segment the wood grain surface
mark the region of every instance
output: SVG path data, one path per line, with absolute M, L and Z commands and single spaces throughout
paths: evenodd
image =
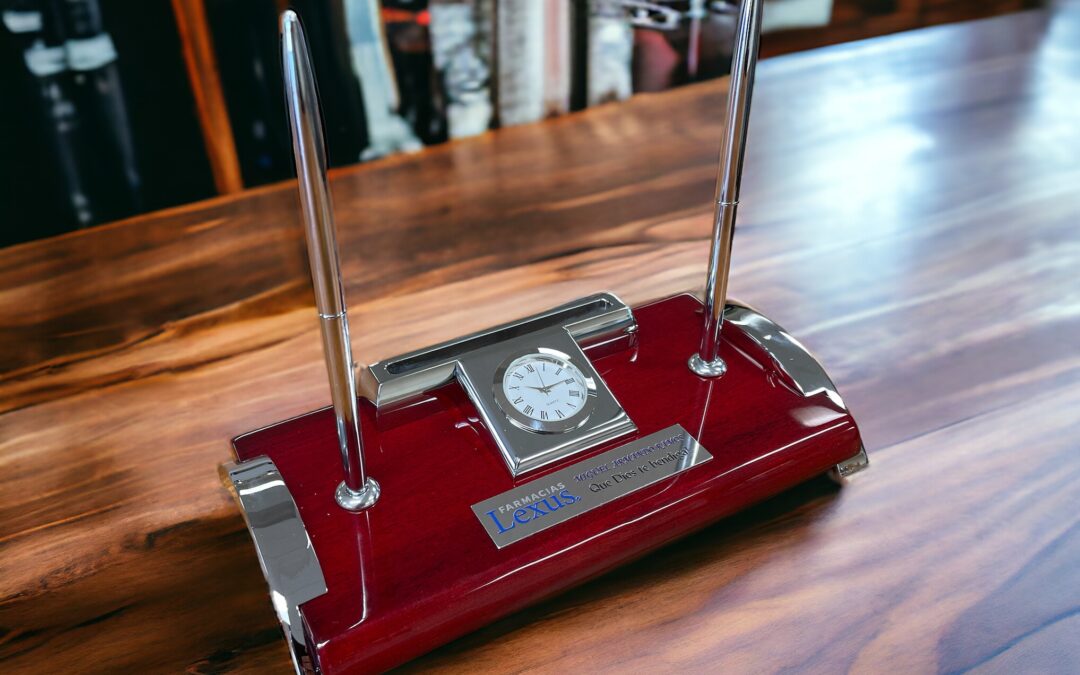
M 859 420 L 874 465 L 843 491 L 814 481 L 589 585 L 456 642 L 407 667 L 417 671 L 960 672 L 1076 672 L 1080 667 L 1080 237 L 1080 10 L 1068 2 L 1057 9 L 928 30 L 767 60 L 760 66 L 733 265 L 732 293 L 780 322 L 821 357 Z M 287 183 L 0 251 L 0 659 L 6 672 L 288 672 L 288 661 L 248 536 L 215 471 L 234 435 L 328 403 L 294 186 Z M 607 288 L 634 303 L 703 284 L 722 84 L 712 82 L 336 172 L 334 187 L 358 358 L 374 360 Z

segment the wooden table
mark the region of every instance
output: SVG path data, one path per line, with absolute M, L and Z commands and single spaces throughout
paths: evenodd
M 1064 9 L 939 28 L 768 60 L 761 64 L 733 269 L 733 293 L 778 320 L 820 355 L 861 423 L 873 468 L 841 491 L 813 481 L 624 569 L 431 654 L 409 669 L 459 671 L 893 671 L 1076 672 L 1080 664 L 1080 202 L 1080 11 Z M 293 184 L 283 184 L 0 251 L 0 654 L 6 672 L 288 672 L 287 657 L 242 519 L 215 474 L 233 435 L 328 403 Z M 722 83 L 709 83 L 341 171 L 334 180 L 358 358 L 376 359 L 606 288 L 634 303 L 703 284 Z

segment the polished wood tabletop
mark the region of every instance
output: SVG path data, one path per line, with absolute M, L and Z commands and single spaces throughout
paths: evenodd
M 732 273 L 732 294 L 781 323 L 820 356 L 861 425 L 873 466 L 841 490 L 817 479 L 587 585 L 455 642 L 407 666 L 407 670 L 461 672 L 840 672 L 1075 672 L 1080 669 L 1080 88 L 1080 10 L 1062 8 L 942 27 L 765 60 L 759 70 Z M 0 251 L 0 658 L 6 672 L 289 672 L 290 665 L 247 531 L 217 472 L 235 435 L 329 403 L 294 183 L 285 183 Z M 634 303 L 703 285 L 724 83 L 715 81 L 339 171 L 333 181 L 357 357 L 368 362 L 606 289 Z

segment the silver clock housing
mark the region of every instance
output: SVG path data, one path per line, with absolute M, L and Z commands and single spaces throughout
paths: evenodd
M 383 412 L 405 405 L 428 390 L 456 380 L 471 399 L 484 425 L 489 431 L 512 476 L 516 477 L 635 431 L 636 427 L 595 369 L 583 349 L 617 344 L 625 339 L 632 344 L 637 328 L 631 309 L 613 294 L 603 293 L 582 298 L 542 313 L 370 365 L 360 373 L 362 393 Z M 556 351 L 572 363 L 595 385 L 595 395 L 590 397 L 590 408 L 577 427 L 555 432 L 555 427 L 537 429 L 523 419 L 504 414 L 510 402 L 497 400 L 496 371 L 521 355 L 541 348 Z

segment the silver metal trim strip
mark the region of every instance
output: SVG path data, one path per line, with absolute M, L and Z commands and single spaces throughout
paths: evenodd
M 784 374 L 794 388 L 805 397 L 823 393 L 844 410 L 848 410 L 835 385 L 821 364 L 808 349 L 777 324 L 755 310 L 744 305 L 730 303 L 725 307 L 724 318 L 727 323 L 737 327 L 768 354 L 779 371 Z M 833 479 L 839 481 L 869 467 L 869 459 L 864 447 L 857 455 L 836 465 L 829 474 Z
M 293 498 L 272 460 L 264 456 L 239 463 L 228 463 L 221 466 L 222 479 L 237 500 L 254 543 L 259 563 L 270 590 L 271 601 L 288 641 L 296 672 L 303 673 L 302 663 L 308 660 L 309 647 L 306 643 L 299 612 L 300 605 L 327 592 L 327 586 L 318 560 Z
M 840 405 L 844 405 L 831 379 L 819 361 L 810 353 L 808 349 L 776 323 L 755 310 L 742 304 L 729 303 L 725 309 L 724 316 L 725 321 L 738 327 L 770 356 L 778 369 L 787 376 L 791 383 L 803 396 L 808 397 L 823 392 Z

